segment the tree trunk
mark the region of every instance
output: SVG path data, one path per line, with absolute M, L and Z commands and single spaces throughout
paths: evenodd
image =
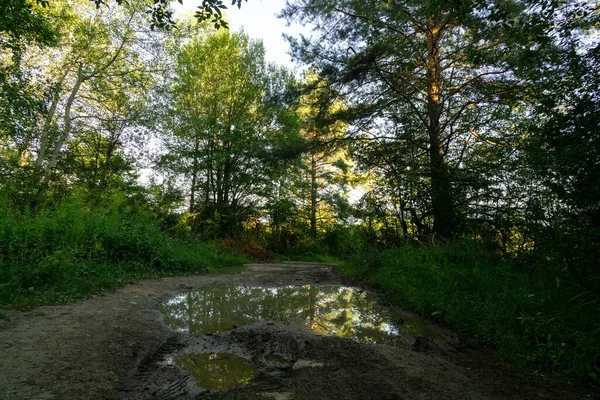
M 52 125 L 53 119 L 55 115 L 57 106 L 60 99 L 60 87 L 64 82 L 71 68 L 67 68 L 65 72 L 61 77 L 56 84 L 55 92 L 52 97 L 51 104 L 49 109 L 42 129 L 40 143 L 37 157 L 36 162 L 36 171 L 40 173 L 49 141 L 50 129 Z
M 52 153 L 51 158 L 45 169 L 42 163 L 44 157 L 44 153 L 42 150 L 38 156 L 38 160 L 36 163 L 36 167 L 39 163 L 40 170 L 38 172 L 40 179 L 43 179 L 39 186 L 34 205 L 34 208 L 37 208 L 51 180 L 54 169 L 58 161 L 59 154 L 62 147 L 68 138 L 71 132 L 72 119 L 71 110 L 77 96 L 79 90 L 82 84 L 85 80 L 85 76 L 83 74 L 83 65 L 79 63 L 75 82 L 65 106 L 63 117 L 64 124 L 63 131 L 59 137 Z
M 197 181 L 198 167 L 198 157 L 199 141 L 197 137 L 194 142 L 193 166 L 191 187 L 190 196 L 189 212 L 192 213 L 194 212 L 195 204 L 195 197 Z
M 406 216 L 404 198 L 399 194 L 400 199 L 399 200 L 399 210 L 400 224 L 402 231 L 403 235 L 403 239 L 406 240 L 408 239 L 408 228 L 406 220 Z
M 52 156 L 47 169 L 47 173 L 50 174 L 56 165 L 60 151 L 60 150 L 68 138 L 71 132 L 71 127 L 73 118 L 71 114 L 71 110 L 77 96 L 79 89 L 86 78 L 83 74 L 83 66 L 81 63 L 78 68 L 76 79 L 70 95 L 66 103 L 63 120 L 64 120 L 63 132 L 58 141 L 53 151 Z
M 310 231 L 313 238 L 317 238 L 317 164 L 314 152 L 311 156 L 311 164 L 310 175 L 311 179 L 310 192 Z
M 442 105 L 440 97 L 441 73 L 439 54 L 439 47 L 441 36 L 441 26 L 431 19 L 428 23 L 427 38 L 427 99 L 429 144 L 431 176 L 431 191 L 433 218 L 433 232 L 444 237 L 451 236 L 453 231 L 452 222 L 452 204 L 450 179 L 445 161 L 444 146 L 442 140 L 442 134 L 440 121 L 442 109 Z

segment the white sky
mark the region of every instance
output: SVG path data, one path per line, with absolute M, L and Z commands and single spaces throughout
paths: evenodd
M 235 6 L 231 6 L 231 0 L 224 1 L 228 8 L 226 11 L 230 24 L 231 31 L 238 31 L 242 29 L 253 39 L 262 39 L 266 50 L 266 57 L 267 61 L 276 63 L 294 69 L 300 67 L 291 62 L 291 57 L 287 54 L 289 50 L 289 45 L 282 35 L 284 33 L 294 36 L 298 36 L 300 32 L 308 35 L 311 30 L 307 27 L 303 27 L 299 25 L 286 26 L 285 20 L 277 18 L 277 14 L 284 8 L 286 0 L 253 0 L 243 1 L 240 9 Z M 201 0 L 183 0 L 183 7 L 174 1 L 174 7 L 176 11 L 185 10 L 184 12 L 195 11 L 201 3 Z

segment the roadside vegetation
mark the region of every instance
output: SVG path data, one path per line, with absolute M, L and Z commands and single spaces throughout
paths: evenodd
M 432 246 L 408 245 L 383 251 L 374 259 L 356 258 L 342 263 L 341 272 L 359 278 L 381 289 L 397 303 L 456 329 L 473 344 L 486 345 L 497 349 L 500 358 L 545 376 L 559 376 L 572 382 L 582 380 L 597 384 L 599 373 L 597 357 L 600 351 L 600 308 L 595 294 L 584 289 L 573 281 L 566 271 L 543 260 L 527 265 L 519 258 L 500 257 L 477 241 L 461 240 L 453 243 Z
M 176 275 L 199 274 L 217 270 L 221 267 L 241 264 L 250 260 L 247 256 L 221 250 L 216 242 L 195 241 L 171 237 L 161 230 L 160 223 L 152 212 L 141 204 L 119 192 L 90 205 L 83 196 L 73 195 L 54 207 L 46 208 L 42 211 L 20 210 L 4 199 L 1 210 L 0 229 L 1 258 L 0 263 L 0 306 L 27 307 L 68 302 L 142 279 Z
M 267 62 L 263 44 L 244 33 L 225 30 L 226 18 L 207 0 L 197 17 L 174 18 L 167 2 L 125 1 L 112 4 L 87 0 L 9 0 L 0 5 L 0 207 L 0 307 L 26 307 L 67 302 L 145 278 L 203 273 L 253 260 L 341 261 L 341 271 L 378 285 L 400 303 L 460 330 L 468 338 L 494 346 L 504 359 L 544 375 L 599 385 L 600 371 L 600 57 L 600 14 L 588 1 L 528 0 L 484 1 L 408 1 L 383 2 L 290 0 L 280 15 L 291 23 L 312 23 L 315 35 L 301 40 L 288 37 L 294 60 L 306 67 L 302 73 Z

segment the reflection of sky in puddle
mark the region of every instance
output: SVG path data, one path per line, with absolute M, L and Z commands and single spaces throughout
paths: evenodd
M 174 358 L 175 364 L 192 374 L 196 381 L 199 387 L 206 389 L 223 389 L 242 386 L 248 384 L 254 376 L 253 370 L 244 359 L 240 358 L 228 353 L 200 353 L 196 354 L 184 354 Z
M 261 320 L 274 321 L 283 325 L 293 325 L 309 329 L 319 335 L 334 335 L 350 338 L 357 341 L 390 344 L 398 343 L 401 334 L 435 336 L 433 332 L 421 321 L 377 304 L 373 296 L 357 288 L 338 286 L 292 286 L 267 288 L 232 285 L 220 285 L 206 287 L 176 296 L 160 306 L 160 310 L 164 313 L 166 323 L 177 330 L 194 333 L 216 333 L 226 331 L 238 326 L 248 325 Z

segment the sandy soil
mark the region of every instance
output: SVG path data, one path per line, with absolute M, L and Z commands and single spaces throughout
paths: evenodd
M 442 328 L 433 326 L 443 339 L 431 341 L 413 338 L 414 345 L 395 347 L 358 343 L 338 337 L 318 336 L 308 331 L 279 326 L 266 320 L 214 335 L 191 335 L 175 331 L 165 325 L 156 306 L 176 293 L 207 285 L 227 283 L 257 285 L 347 284 L 328 264 L 282 263 L 278 264 L 250 264 L 243 273 L 168 278 L 145 281 L 70 305 L 41 307 L 31 311 L 1 310 L 5 317 L 0 320 L 0 399 L 225 399 L 570 399 L 595 398 L 593 393 L 537 380 L 520 372 L 513 371 L 492 360 L 494 355 L 462 345 L 456 336 Z M 177 367 L 165 364 L 165 357 L 186 351 L 193 348 L 242 352 L 252 360 L 256 375 L 248 386 L 220 391 L 199 389 L 190 374 Z M 283 362 L 275 366 L 265 364 L 263 354 L 277 352 Z

